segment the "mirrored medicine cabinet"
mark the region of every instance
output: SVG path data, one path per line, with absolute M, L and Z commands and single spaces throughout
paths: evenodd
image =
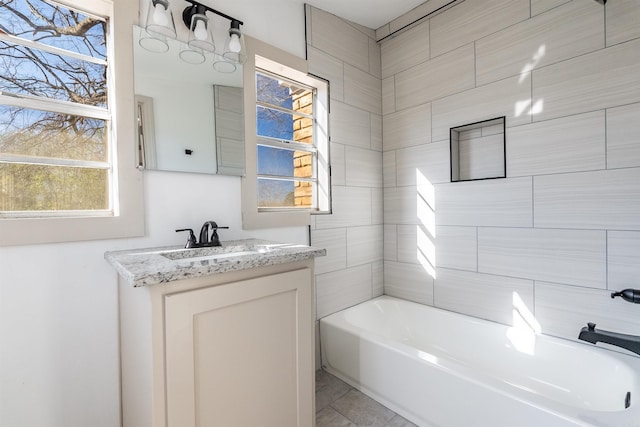
M 141 37 L 146 35 L 144 29 L 134 25 L 133 37 L 134 55 L 134 77 L 138 131 L 137 161 L 139 169 L 232 175 L 244 175 L 244 147 L 243 80 L 241 64 L 231 73 L 221 73 L 213 69 L 213 55 L 208 55 L 202 64 L 189 64 L 179 59 L 180 41 L 168 39 L 169 51 L 162 53 L 149 52 L 141 47 L 139 41 Z

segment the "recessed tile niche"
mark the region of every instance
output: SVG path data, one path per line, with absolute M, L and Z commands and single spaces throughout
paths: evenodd
M 505 135 L 505 116 L 501 117 L 456 127 L 450 129 L 450 150 L 451 182 L 501 178 L 506 178 Z

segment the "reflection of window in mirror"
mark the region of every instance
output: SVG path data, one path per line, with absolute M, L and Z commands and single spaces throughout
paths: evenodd
M 154 121 L 153 98 L 140 95 L 136 95 L 137 143 L 137 155 L 136 162 L 138 169 L 156 169 L 157 166 L 155 142 Z
M 218 172 L 219 174 L 243 176 L 245 172 L 244 131 L 244 108 L 243 104 L 244 100 L 243 89 L 239 87 L 235 87 L 214 85 L 214 93 L 217 154 Z

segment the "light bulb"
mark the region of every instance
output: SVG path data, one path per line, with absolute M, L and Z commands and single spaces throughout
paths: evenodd
M 241 51 L 241 49 L 240 38 L 238 34 L 234 33 L 233 32 L 230 36 L 229 47 L 230 51 L 237 53 Z
M 194 30 L 193 30 L 195 38 L 199 40 L 206 40 L 207 38 L 207 31 L 205 22 L 201 19 L 198 19 L 196 23 Z
M 161 26 L 167 26 L 168 22 L 166 11 L 166 10 L 163 5 L 159 2 L 157 2 L 154 7 L 153 18 L 154 23 L 155 23 Z

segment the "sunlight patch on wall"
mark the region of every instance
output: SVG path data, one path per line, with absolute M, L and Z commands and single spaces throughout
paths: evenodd
M 541 326 L 517 292 L 513 292 L 513 326 L 507 330 L 507 337 L 515 349 L 523 353 L 530 355 L 534 355 L 535 351 L 536 335 L 541 334 Z
M 516 102 L 514 108 L 514 116 L 519 117 L 525 114 L 531 116 L 539 114 L 543 111 L 544 105 L 544 100 L 541 98 L 536 100 L 530 99 L 519 101 Z M 546 45 L 542 44 L 532 56 L 532 59 L 524 65 L 520 73 L 519 84 L 523 84 L 526 80 L 531 78 L 531 73 L 539 63 L 546 53 Z
M 542 44 L 538 49 L 533 55 L 531 61 L 526 64 L 521 71 L 519 81 L 520 84 L 522 84 L 529 74 L 530 70 L 531 72 L 544 56 L 546 52 L 546 45 Z
M 416 169 L 416 180 L 417 192 L 416 199 L 418 224 L 416 227 L 417 250 L 416 257 L 418 261 L 432 278 L 436 279 L 436 257 L 435 253 L 436 249 L 435 242 L 436 233 L 435 224 L 435 188 L 419 169 Z

